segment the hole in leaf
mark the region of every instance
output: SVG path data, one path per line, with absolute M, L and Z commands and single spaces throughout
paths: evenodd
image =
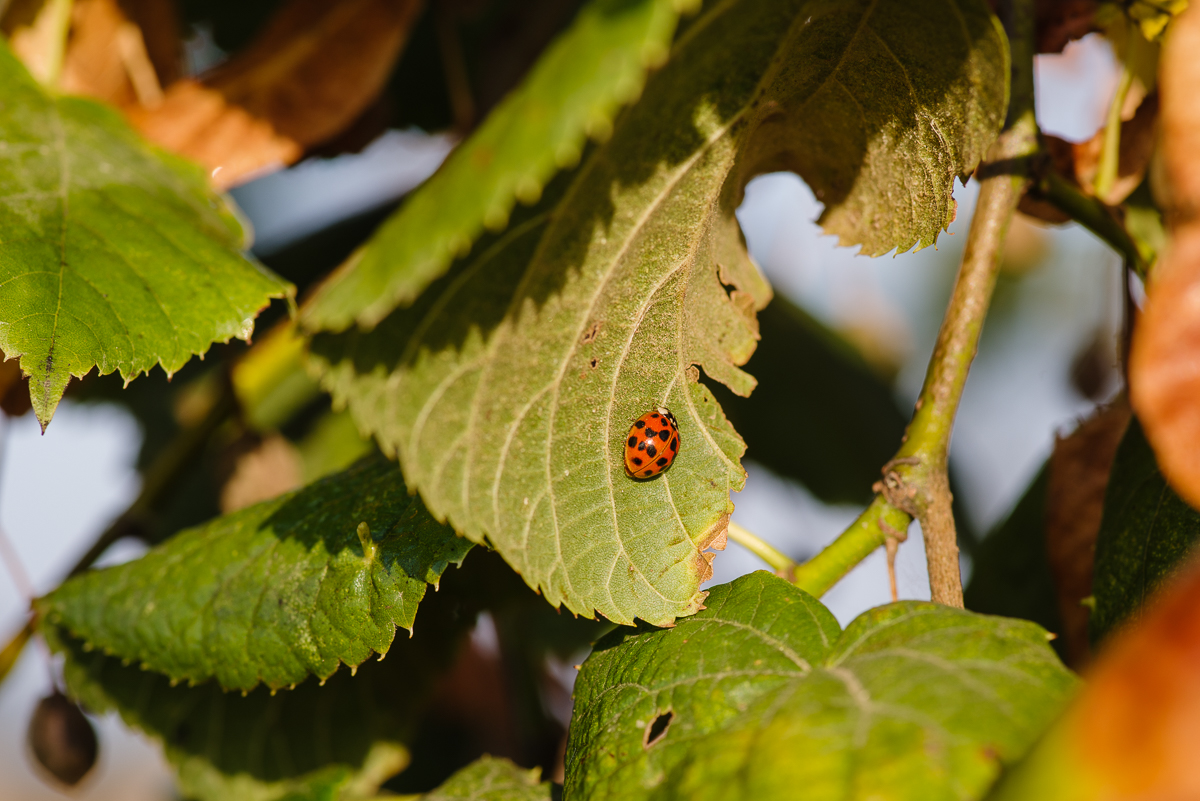
M 644 741 L 644 747 L 648 749 L 664 738 L 675 714 L 669 710 L 658 716 L 649 725 L 646 730 Z

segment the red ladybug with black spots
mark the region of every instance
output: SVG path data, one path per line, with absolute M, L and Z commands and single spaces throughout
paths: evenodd
M 634 422 L 625 441 L 624 457 L 626 471 L 632 478 L 643 479 L 655 477 L 670 467 L 678 453 L 680 445 L 678 425 L 672 413 L 665 408 L 660 407 L 643 415 Z

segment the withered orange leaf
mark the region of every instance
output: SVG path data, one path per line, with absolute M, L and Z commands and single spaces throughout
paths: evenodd
M 1193 506 L 1200 506 L 1200 221 L 1195 213 L 1200 206 L 1200 103 L 1200 59 L 1194 57 L 1200 45 L 1200 9 L 1193 5 L 1179 17 L 1163 51 L 1161 87 L 1163 143 L 1168 218 L 1173 230 L 1167 252 L 1150 278 L 1146 305 L 1135 329 L 1130 365 L 1131 400 L 1166 477 L 1176 491 Z
M 283 7 L 253 43 L 199 81 L 179 81 L 169 87 L 161 105 L 131 108 L 129 118 L 147 139 L 206 165 L 217 186 L 230 187 L 266 170 L 292 163 L 308 148 L 329 139 L 349 126 L 380 93 L 423 5 L 423 0 L 345 0 L 336 4 L 312 0 L 294 0 Z
M 1117 448 L 1130 420 L 1130 409 L 1126 397 L 1122 396 L 1085 420 L 1068 436 L 1057 439 L 1051 459 L 1046 502 L 1046 546 L 1063 626 L 1062 632 L 1068 664 L 1079 670 L 1088 661 L 1088 612 L 1082 601 L 1091 594 L 1095 548 L 1104 506 L 1105 493 Z
M 1196 743 L 1200 741 L 1200 560 L 1194 555 L 1169 584 L 1153 597 L 1142 614 L 1109 641 L 1088 673 L 1083 691 L 1025 761 L 1010 772 L 988 799 L 994 801 L 1171 801 L 1200 798 L 1200 761 L 1196 757 Z

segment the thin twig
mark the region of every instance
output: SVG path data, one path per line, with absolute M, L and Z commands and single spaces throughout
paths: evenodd
M 729 539 L 749 550 L 764 561 L 777 573 L 784 576 L 790 576 L 796 566 L 796 562 L 769 544 L 736 523 L 729 521 L 727 532 Z
M 947 470 L 948 451 L 953 424 L 996 281 L 1004 238 L 1017 204 L 1028 181 L 1031 162 L 1038 148 L 1033 99 L 1033 0 L 1010 0 L 1004 8 L 1013 62 L 1013 77 L 1009 111 L 1005 126 L 979 170 L 980 192 L 964 251 L 963 260 L 914 413 L 897 456 L 884 467 L 884 479 L 875 485 L 876 499 L 858 520 L 815 558 L 795 571 L 795 582 L 819 596 L 863 558 L 907 528 L 913 517 L 921 521 L 930 576 L 931 596 L 935 602 L 961 607 L 963 602 L 956 535 Z
M 880 528 L 884 531 L 886 538 L 885 544 L 887 560 L 887 565 L 891 597 L 893 604 L 899 600 L 895 563 L 899 545 L 907 539 L 907 532 L 893 529 L 884 522 L 880 520 Z
M 1122 111 L 1133 81 L 1133 70 L 1127 60 L 1123 65 L 1120 77 L 1108 111 L 1102 142 L 1098 166 L 1092 189 L 1095 195 L 1102 198 L 1108 197 L 1118 177 L 1122 118 Z M 1131 34 L 1131 38 L 1137 34 Z
M 1119 219 L 1116 211 L 1095 197 L 1087 195 L 1056 172 L 1048 170 L 1037 182 L 1031 192 L 1044 199 L 1087 229 L 1115 250 L 1144 278 L 1150 265 L 1152 254 L 1142 252 Z
M 817 597 L 821 596 L 854 567 L 886 542 L 886 529 L 906 531 L 911 521 L 911 516 L 890 504 L 881 496 L 877 496 L 867 509 L 837 538 L 812 559 L 793 570 L 793 582 L 802 589 Z
M 219 393 L 205 417 L 196 423 L 181 430 L 144 472 L 145 479 L 140 493 L 133 503 L 100 534 L 89 549 L 73 566 L 65 578 L 71 578 L 87 570 L 114 543 L 127 536 L 134 536 L 145 530 L 150 518 L 182 477 L 184 472 L 202 452 L 214 431 L 236 412 L 237 402 L 227 375 L 221 380 Z M 32 614 L 25 627 L 13 637 L 0 653 L 15 662 L 34 630 L 36 616 Z M 0 681 L 5 673 L 0 665 Z M 35 597 L 31 591 L 30 600 Z
M 90 548 L 69 571 L 67 578 L 80 574 L 87 569 L 116 541 L 145 530 L 150 518 L 182 476 L 185 471 L 203 451 L 214 431 L 236 411 L 236 400 L 227 375 L 222 377 L 219 393 L 205 417 L 196 423 L 181 430 L 144 472 L 145 479 L 140 493 L 133 503 L 102 532 Z

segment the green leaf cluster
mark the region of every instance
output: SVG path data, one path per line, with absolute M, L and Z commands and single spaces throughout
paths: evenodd
M 1046 633 L 1033 623 L 979 615 L 928 603 L 906 602 L 870 610 L 843 630 L 817 600 L 779 578 L 759 572 L 713 589 L 706 609 L 668 629 L 619 630 L 600 641 L 580 672 L 567 756 L 566 797 L 594 798 L 794 799 L 799 787 L 811 799 L 962 799 L 982 797 L 1004 767 L 1021 758 L 1060 709 L 1076 681 L 1049 648 Z
M 376 455 L 294 493 L 243 510 L 175 536 L 136 561 L 75 577 L 38 602 L 38 613 L 49 623 L 86 640 L 89 646 L 179 682 L 200 683 L 214 678 L 222 688 L 248 691 L 262 682 L 272 689 L 298 684 L 311 674 L 325 680 L 343 663 L 355 667 L 374 653 L 387 654 L 397 627 L 413 630 L 417 610 L 428 584 L 436 584 L 449 565 L 460 563 L 473 545 L 430 517 L 419 500 L 409 494 L 395 465 Z
M 310 348 L 324 385 L 399 463 L 432 511 L 470 539 L 488 542 L 551 603 L 628 624 L 639 618 L 660 625 L 699 609 L 710 570 L 706 547 L 719 545 L 731 507 L 728 492 L 742 488 L 742 442 L 699 377 L 701 372 L 738 395 L 750 395 L 756 380 L 741 370 L 760 337 L 755 314 L 770 298 L 771 291 L 747 255 L 733 212 L 749 177 L 774 168 L 797 170 L 826 204 L 822 225 L 870 254 L 931 243 L 953 217 L 952 180 L 971 171 L 1000 125 L 1006 101 L 1007 51 L 998 25 L 984 4 L 965 0 L 934 8 L 899 2 L 712 2 L 680 28 L 664 67 L 648 79 L 640 99 L 616 120 L 610 138 L 585 153 L 579 166 L 546 185 L 536 206 L 514 212 L 505 231 L 482 238 L 441 277 L 386 236 L 375 237 L 306 308 L 302 321 L 311 330 L 345 328 L 353 318 L 374 329 L 315 334 Z M 668 406 L 680 421 L 682 449 L 671 470 L 653 482 L 633 482 L 626 475 L 621 454 L 631 421 L 655 406 Z M 373 283 L 350 302 L 341 288 L 383 269 L 412 290 L 395 298 Z M 389 225 L 397 226 L 425 202 L 437 179 L 412 197 Z M 424 289 L 408 309 L 393 307 Z
M 955 215 L 954 179 L 969 176 L 997 135 L 1008 105 L 1009 44 L 985 0 L 707 0 L 590 0 L 514 91 L 416 192 L 310 296 L 296 321 L 193 386 L 216 397 L 198 424 L 169 409 L 194 455 L 213 443 L 231 453 L 273 436 L 290 440 L 307 487 L 178 532 L 131 563 L 79 574 L 36 603 L 37 627 L 62 660 L 67 689 L 91 710 L 114 712 L 161 743 L 187 798 L 262 801 L 387 797 L 386 782 L 406 767 L 464 658 L 464 637 L 486 609 L 496 624 L 499 657 L 521 717 L 550 716 L 535 684 L 552 656 L 574 656 L 600 629 L 573 616 L 603 616 L 618 627 L 594 645 L 578 676 L 561 788 L 506 760 L 484 756 L 420 799 L 689 798 L 979 799 L 1038 739 L 1076 685 L 1036 624 L 915 602 L 870 609 L 843 630 L 821 602 L 780 578 L 759 572 L 704 592 L 749 455 L 831 501 L 863 501 L 904 428 L 889 389 L 841 340 L 773 291 L 749 256 L 734 213 L 752 176 L 777 169 L 798 172 L 824 204 L 823 228 L 868 256 L 933 244 Z M 259 309 L 294 290 L 246 256 L 242 223 L 195 169 L 143 145 L 110 109 L 45 90 L 0 46 L 0 347 L 31 375 L 38 417 L 47 422 L 71 375 L 119 372 L 127 381 L 159 363 L 169 375 L 217 341 L 249 336 Z M 1129 612 L 1194 538 L 1191 510 L 1169 508 L 1143 439 L 1118 457 L 1097 567 L 1098 626 Z M 977 575 L 981 608 L 1009 591 L 1030 596 L 995 610 L 1035 618 L 1048 588 L 1043 562 L 1034 559 L 1044 485 L 1039 483 L 981 552 L 996 568 Z M 622 459 L 631 421 L 661 405 L 678 418 L 683 449 L 668 471 L 648 482 L 628 477 Z M 358 434 L 371 435 L 381 450 L 329 475 L 368 448 Z M 317 402 L 316 380 L 334 398 L 333 410 Z
M 558 797 L 550 783 L 539 781 L 541 770 L 525 770 L 504 759 L 486 756 L 459 771 L 435 790 L 420 796 L 420 801 L 549 801 Z

